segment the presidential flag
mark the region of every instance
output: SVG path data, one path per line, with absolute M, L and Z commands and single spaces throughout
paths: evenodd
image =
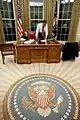
M 17 0 L 17 27 L 18 37 L 18 41 L 20 39 L 23 34 L 23 30 L 21 17 L 21 10 L 19 4 L 19 0 Z

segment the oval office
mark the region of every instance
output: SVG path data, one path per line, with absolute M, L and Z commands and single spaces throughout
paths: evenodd
M 80 120 L 80 0 L 0 0 L 0 120 Z

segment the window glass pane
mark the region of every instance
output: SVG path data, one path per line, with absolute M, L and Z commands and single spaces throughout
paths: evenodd
M 74 2 L 74 0 L 70 0 L 70 2 Z
M 8 41 L 8 36 L 9 35 L 5 34 L 5 40 Z
M 60 11 L 63 11 L 64 7 L 64 4 L 60 4 Z
M 9 18 L 9 12 L 8 11 L 4 11 L 4 18 Z
M 63 21 L 62 20 L 58 20 L 58 27 L 62 27 L 62 23 Z
M 59 13 L 59 19 L 62 19 L 62 15 L 63 17 L 61 10 Z
M 38 13 L 35 13 L 35 19 L 38 19 Z
M 12 35 L 8 35 L 8 41 L 12 41 Z
M 34 20 L 31 20 L 31 26 L 34 26 L 35 24 Z
M 69 11 L 72 11 L 73 3 L 70 3 Z
M 42 19 L 43 17 L 42 13 L 39 13 L 39 19 Z
M 12 20 L 11 23 L 12 23 L 12 27 L 15 27 L 15 20 Z
M 14 18 L 13 12 L 9 12 L 9 16 L 10 18 Z
M 67 3 L 71 0 L 61 0 L 61 2 L 62 4 Z
M 72 12 L 68 12 L 68 19 L 71 19 L 71 16 Z
M 63 13 L 62 18 L 63 19 L 67 19 L 67 12 L 63 12 L 62 15 Z
M 30 6 L 30 12 L 33 13 L 34 11 L 34 7 L 32 6 Z
M 11 2 L 8 2 L 8 9 L 11 11 L 13 11 L 13 7 Z
M 69 4 L 67 3 L 65 3 L 64 11 L 68 11 L 69 7 Z
M 0 0 L 0 10 L 3 10 L 2 1 L 3 0 Z
M 30 0 L 30 17 L 31 23 L 31 27 L 30 27 L 32 31 L 36 30 L 36 27 L 39 21 L 43 20 L 43 0 Z
M 7 30 L 8 34 L 11 34 L 11 27 L 8 27 Z
M 70 0 L 65 0 L 65 3 L 68 3 L 69 1 Z
M 31 19 L 34 19 L 35 18 L 34 13 L 29 14 L 31 15 Z
M 56 28 L 57 32 L 56 30 L 56 36 L 58 40 L 67 40 L 69 32 L 71 17 L 72 13 L 72 9 L 74 0 L 70 1 L 72 0 L 60 0 L 60 3 L 56 0 L 57 2 L 57 11 L 56 9 L 57 13 L 56 16 L 57 14 L 57 23 Z M 54 31 L 53 29 L 53 33 L 54 35 Z M 55 29 L 55 26 L 54 27 Z
M 2 18 L 4 18 L 4 11 L 2 9 L 1 12 Z
M 15 34 L 16 30 L 15 32 L 15 27 L 12 27 L 12 34 Z
M 41 5 L 39 8 L 39 12 L 43 13 L 43 7 Z
M 13 34 L 12 39 L 14 42 L 16 39 L 16 34 Z
M 15 21 L 14 17 L 12 4 L 12 0 L 0 0 L 0 8 L 3 22 L 3 26 L 4 30 L 5 40 L 8 41 L 16 40 L 15 37 L 16 39 L 16 34 L 15 25 Z M 2 9 L 3 7 L 3 11 Z M 4 18 L 4 19 L 3 20 L 3 18 Z
M 35 6 L 35 12 L 38 12 L 38 6 Z
M 8 6 L 7 1 L 3 1 L 3 8 L 4 10 L 8 10 Z

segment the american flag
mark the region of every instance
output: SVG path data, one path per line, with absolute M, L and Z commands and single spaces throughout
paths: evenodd
M 21 17 L 21 12 L 19 4 L 19 0 L 17 0 L 17 25 L 18 35 L 18 39 L 20 39 L 23 34 L 23 30 Z

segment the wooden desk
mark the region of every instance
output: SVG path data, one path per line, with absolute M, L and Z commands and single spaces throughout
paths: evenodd
M 60 62 L 61 47 L 61 44 L 57 44 L 53 43 L 55 44 L 46 44 L 48 45 L 43 44 L 39 44 L 35 45 L 37 44 L 25 45 L 26 44 L 20 45 L 21 44 L 17 45 L 16 46 L 17 59 L 17 63 L 19 64 L 34 63 L 32 62 L 37 63 L 43 62 L 52 63 L 56 63 Z

